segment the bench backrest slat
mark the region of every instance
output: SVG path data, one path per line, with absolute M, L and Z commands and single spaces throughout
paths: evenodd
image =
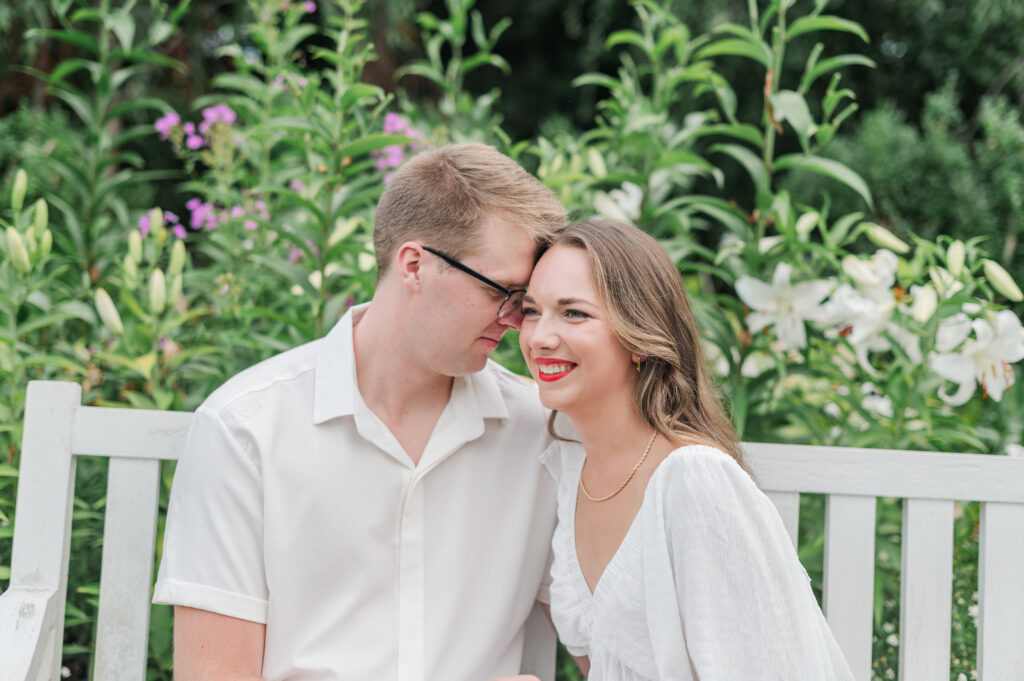
M 954 502 L 950 500 L 906 499 L 903 508 L 901 554 L 899 676 L 902 681 L 931 681 L 949 677 L 950 659 L 952 603 Z
M 983 681 L 1020 680 L 1024 671 L 1024 570 L 1020 561 L 1024 555 L 1024 504 L 982 503 L 979 536 L 979 607 L 978 630 L 978 664 L 979 678 Z
M 872 610 L 874 587 L 876 497 L 833 494 L 826 498 L 825 521 L 824 572 L 822 606 L 825 616 L 858 681 L 870 679 L 872 655 Z
M 876 497 L 904 498 L 900 618 L 900 679 L 912 681 L 949 677 L 954 500 L 981 501 L 979 581 L 978 664 L 980 681 L 1019 679 L 1024 663 L 1024 582 L 1019 562 L 1024 554 L 1024 461 L 1003 457 L 827 447 L 745 444 L 750 469 L 779 511 L 790 537 L 796 544 L 801 493 L 826 494 L 823 609 L 858 681 L 870 681 L 874 592 Z M 144 678 L 161 459 L 176 459 L 185 442 L 192 414 L 80 406 L 81 389 L 72 383 L 31 382 L 28 392 L 9 592 L 0 595 L 0 681 L 56 681 L 59 677 L 76 455 L 110 456 L 97 641 L 95 679 L 111 680 Z M 533 647 L 523 662 L 543 678 L 550 678 L 555 658 L 546 622 L 537 610 L 527 633 Z M 30 622 L 35 629 L 35 651 L 7 648 L 2 634 Z M 32 610 L 36 615 L 23 619 L 19 613 Z
M 159 506 L 160 460 L 119 458 L 109 462 L 108 491 L 106 504 L 94 677 L 106 681 L 138 681 L 140 669 L 146 668 L 154 548 Z

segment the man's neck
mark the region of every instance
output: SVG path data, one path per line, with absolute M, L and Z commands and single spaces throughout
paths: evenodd
M 369 409 L 382 420 L 406 451 L 414 463 L 418 461 L 451 394 L 453 379 L 423 366 L 411 349 L 407 335 L 397 328 L 393 320 L 399 318 L 388 306 L 386 302 L 375 299 L 358 318 L 353 319 L 354 330 L 353 339 L 357 381 L 361 397 Z

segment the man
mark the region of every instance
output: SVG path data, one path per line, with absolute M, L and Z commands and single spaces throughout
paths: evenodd
M 155 602 L 175 605 L 175 679 L 198 679 L 480 681 L 519 673 L 524 622 L 538 596 L 544 601 L 548 547 L 555 515 L 553 484 L 538 461 L 549 442 L 534 389 L 487 359 L 505 332 L 521 323 L 520 299 L 541 246 L 565 223 L 565 210 L 550 191 L 509 158 L 482 144 L 450 145 L 415 157 L 396 173 L 376 208 L 374 240 L 380 278 L 372 302 L 348 312 L 326 337 L 267 360 L 229 380 L 199 408 L 173 486 Z

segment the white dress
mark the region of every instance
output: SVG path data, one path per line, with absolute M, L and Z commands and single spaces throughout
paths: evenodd
M 580 444 L 564 442 L 552 450 L 547 465 L 558 480 L 558 524 L 554 534 L 551 595 L 552 616 L 560 638 L 571 654 L 590 657 L 590 681 L 852 681 L 853 677 L 813 595 L 809 581 L 774 506 L 730 456 L 709 446 L 686 446 L 671 452 L 650 478 L 641 507 L 620 546 L 591 594 L 580 568 L 575 549 L 575 512 L 579 476 L 584 456 Z

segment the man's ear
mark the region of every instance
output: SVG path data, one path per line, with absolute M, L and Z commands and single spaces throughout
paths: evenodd
M 421 287 L 421 273 L 425 252 L 420 245 L 415 242 L 409 241 L 400 245 L 396 252 L 394 263 L 394 271 L 402 285 L 411 292 L 417 290 Z

